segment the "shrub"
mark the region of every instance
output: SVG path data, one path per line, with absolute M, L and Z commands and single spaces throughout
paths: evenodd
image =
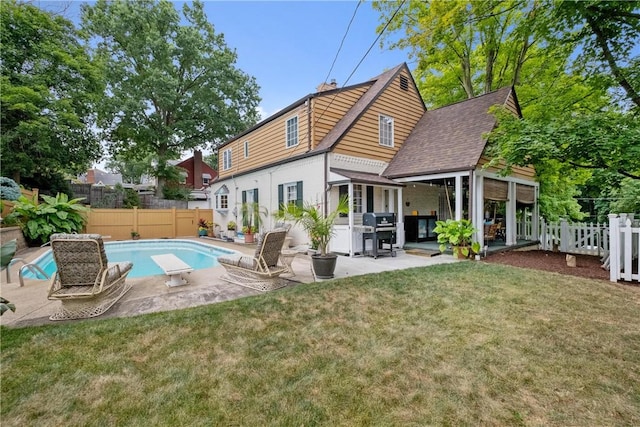
M 63 193 L 58 193 L 56 197 L 42 195 L 43 202 L 38 204 L 22 195 L 15 203 L 13 212 L 8 216 L 19 220 L 24 234 L 28 241 L 40 244 L 46 244 L 53 233 L 72 233 L 81 231 L 86 221 L 85 214 L 90 209 L 78 203 L 82 198 L 70 199 Z
M 14 180 L 6 177 L 0 177 L 0 199 L 12 201 L 18 200 L 21 195 L 20 187 Z

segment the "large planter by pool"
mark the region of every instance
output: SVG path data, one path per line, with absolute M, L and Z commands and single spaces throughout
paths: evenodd
M 337 261 L 337 255 L 330 253 L 324 256 L 319 254 L 315 254 L 311 256 L 314 271 L 317 278 L 324 279 L 328 279 L 333 278 Z

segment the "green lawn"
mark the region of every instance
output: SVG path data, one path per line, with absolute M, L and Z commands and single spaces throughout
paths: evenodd
M 107 319 L 20 329 L 2 328 L 1 400 L 0 419 L 3 426 L 169 425 L 174 426 L 244 425 L 248 426 L 373 425 L 529 425 L 621 426 L 640 425 L 640 288 L 483 263 L 465 262 L 300 286 L 240 300 L 191 309 L 124 319 Z

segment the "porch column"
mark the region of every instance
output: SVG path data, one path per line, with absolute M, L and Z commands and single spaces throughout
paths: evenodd
M 353 183 L 350 181 L 348 185 L 348 195 L 350 207 L 349 206 L 348 221 L 348 228 L 349 252 L 349 256 L 352 257 L 354 256 L 354 249 L 353 245 L 354 233 L 354 225 L 353 198 L 354 194 Z
M 405 243 L 405 235 L 404 224 L 402 187 L 393 192 L 397 194 L 396 201 L 398 207 L 397 211 L 397 215 L 396 244 L 401 248 L 403 248 Z
M 539 220 L 540 220 L 538 200 L 539 194 L 539 186 L 534 186 L 534 205 L 532 211 L 532 240 L 539 240 L 540 234 L 540 225 Z
M 464 197 L 462 189 L 462 176 L 458 175 L 455 178 L 455 220 L 459 220 L 462 219 L 462 215 L 463 197 Z
M 506 224 L 505 237 L 507 246 L 513 245 L 517 243 L 516 205 L 516 183 L 509 181 L 508 184 L 508 199 L 506 203 L 506 207 L 505 218 Z
M 479 243 L 481 248 L 484 248 L 485 243 L 484 239 L 484 178 L 482 175 L 476 175 L 474 182 L 474 199 L 475 203 L 474 214 L 472 219 L 474 227 L 478 230 L 476 233 L 475 240 Z

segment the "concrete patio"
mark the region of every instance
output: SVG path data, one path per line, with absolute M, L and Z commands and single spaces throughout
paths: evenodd
M 177 287 L 166 287 L 167 276 L 163 275 L 126 279 L 134 285 L 131 290 L 106 313 L 94 319 L 126 317 L 163 311 L 174 310 L 226 301 L 259 294 L 259 291 L 225 282 L 220 277 L 226 272 L 223 267 L 197 270 L 187 275 L 189 285 Z M 11 267 L 11 283 L 7 283 L 4 270 L 0 282 L 0 295 L 16 305 L 16 312 L 5 312 L 0 319 L 0 324 L 11 327 L 53 324 L 62 323 L 49 321 L 49 316 L 56 311 L 59 301 L 51 301 L 47 300 L 48 280 L 25 280 L 25 286 L 21 288 L 18 279 L 19 266 L 15 265 Z M 399 250 L 396 257 L 381 257 L 376 259 L 369 257 L 353 257 L 339 256 L 334 279 L 373 273 L 454 262 L 458 261 L 449 255 L 427 256 L 409 254 Z M 291 286 L 314 282 L 309 256 L 301 254 L 294 259 L 292 266 L 295 276 L 286 278 L 291 282 Z M 202 239 L 200 241 L 250 254 L 254 252 L 255 246 Z M 47 249 L 32 249 L 17 253 L 16 257 L 22 258 L 27 262 L 31 262 Z

